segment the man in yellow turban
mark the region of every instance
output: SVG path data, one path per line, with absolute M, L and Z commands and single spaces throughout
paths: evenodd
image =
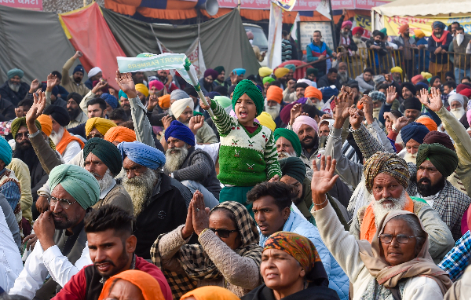
M 96 117 L 98 118 L 92 118 L 86 121 L 85 127 L 86 139 L 90 139 L 94 137 L 104 138 L 105 135 L 110 128 L 117 126 L 113 121 L 106 119 Z

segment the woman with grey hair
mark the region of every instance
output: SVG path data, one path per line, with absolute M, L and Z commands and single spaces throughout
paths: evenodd
M 334 176 L 336 161 L 329 158 L 322 157 L 320 170 L 313 164 L 314 170 L 311 187 L 314 206 L 312 212 L 318 226 L 321 237 L 325 244 L 351 281 L 353 288 L 353 300 L 370 299 L 380 300 L 405 299 L 441 300 L 452 284 L 448 274 L 435 265 L 428 251 L 428 236 L 417 216 L 409 211 L 399 210 L 394 210 L 385 215 L 378 225 L 371 244 L 366 240 L 357 240 L 346 231 L 336 216 L 335 212 L 326 199 L 326 193 L 334 184 L 339 175 Z

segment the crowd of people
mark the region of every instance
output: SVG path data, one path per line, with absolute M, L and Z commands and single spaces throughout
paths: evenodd
M 223 299 L 263 300 L 298 299 L 468 299 L 471 295 L 466 280 L 470 276 L 471 214 L 471 81 L 464 78 L 458 83 L 450 72 L 444 85 L 437 73 L 404 77 L 400 65 L 378 75 L 373 65 L 353 80 L 346 62 L 338 63 L 338 69 L 319 63 L 307 69 L 305 78 L 295 78 L 296 66 L 288 64 L 273 70 L 262 66 L 257 73 L 246 76 L 246 69 L 238 68 L 227 73 L 222 65 L 206 70 L 199 82 L 204 98 L 178 74 L 161 69 L 150 76 L 141 72 L 106 74 L 98 67 L 90 69 L 84 82 L 85 69 L 79 65 L 70 70 L 82 53 L 78 52 L 63 65 L 62 72 L 52 71 L 42 83 L 38 78 L 26 85 L 20 68 L 7 71 L 8 80 L 1 86 L 0 193 L 0 299 L 155 299 L 159 300 L 188 299 L 204 300 Z M 322 33 L 315 31 L 308 58 L 326 62 L 325 55 L 340 56 L 319 43 Z M 359 50 L 352 44 L 351 23 L 343 23 L 338 42 L 353 52 Z M 412 44 L 406 35 L 400 35 L 405 46 Z M 446 35 L 455 43 L 460 34 Z M 113 85 L 104 78 L 115 77 Z

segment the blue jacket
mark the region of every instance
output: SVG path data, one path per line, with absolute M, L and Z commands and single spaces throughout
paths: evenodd
M 302 216 L 292 211 L 291 212 L 289 218 L 284 224 L 283 231 L 296 233 L 310 239 L 315 246 L 318 253 L 321 259 L 329 279 L 329 287 L 337 292 L 341 300 L 349 300 L 349 280 L 347 276 L 336 261 L 323 242 L 320 236 L 318 229 L 314 226 Z M 260 237 L 259 245 L 263 247 L 268 237 L 261 234 L 259 229 Z

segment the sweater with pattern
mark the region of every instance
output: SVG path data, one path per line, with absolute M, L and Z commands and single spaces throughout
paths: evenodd
M 220 182 L 226 185 L 239 186 L 252 186 L 272 178 L 273 176 L 278 175 L 281 179 L 281 171 L 279 163 L 277 159 L 277 154 L 273 134 L 270 129 L 259 124 L 256 130 L 252 133 L 248 132 L 246 128 L 235 118 L 229 116 L 222 107 L 218 105 L 215 101 L 211 101 L 211 108 L 214 114 L 213 119 L 221 138 L 221 143 L 219 155 L 219 164 L 220 166 L 218 178 Z

